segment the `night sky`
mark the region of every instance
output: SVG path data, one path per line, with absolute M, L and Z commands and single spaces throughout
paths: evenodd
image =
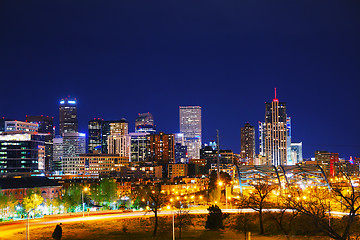
M 341 157 L 348 159 L 350 155 L 360 157 L 360 13 L 360 1 L 303 0 L 299 1 L 217 0 L 168 0 L 64 1 L 27 1 L 1 0 L 0 5 L 0 77 L 1 81 L 0 116 L 24 120 L 26 115 L 51 115 L 58 122 L 58 105 L 60 99 L 69 95 L 78 98 L 78 117 L 81 131 L 87 132 L 87 123 L 91 118 L 118 119 L 125 117 L 129 122 L 131 131 L 138 113 L 149 112 L 153 114 L 158 130 L 168 133 L 179 132 L 179 105 L 202 105 L 203 143 L 215 139 L 216 129 L 220 130 L 221 147 L 240 153 L 240 129 L 247 121 L 256 126 L 256 135 L 258 136 L 257 122 L 264 121 L 265 103 L 273 100 L 275 86 L 278 92 L 278 99 L 287 103 L 287 113 L 292 119 L 292 137 L 294 142 L 303 141 L 303 157 L 314 157 L 314 150 L 325 150 L 339 153 Z

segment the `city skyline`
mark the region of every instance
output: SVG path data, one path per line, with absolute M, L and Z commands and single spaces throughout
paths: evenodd
M 184 2 L 180 3 L 164 2 L 154 4 L 144 1 L 139 3 L 125 2 L 102 4 L 35 4 L 25 1 L 21 5 L 6 0 L 0 9 L 3 20 L 0 25 L 4 31 L 4 38 L 0 39 L 0 44 L 4 47 L 0 60 L 2 68 L 0 75 L 5 90 L 0 97 L 1 102 L 0 117 L 25 120 L 25 115 L 46 115 L 54 117 L 54 125 L 59 126 L 58 101 L 65 96 L 77 97 L 79 132 L 87 132 L 87 122 L 93 118 L 114 119 L 126 118 L 129 122 L 129 129 L 134 129 L 134 121 L 139 113 L 152 112 L 158 132 L 179 133 L 178 106 L 202 106 L 202 137 L 204 143 L 216 139 L 216 129 L 220 129 L 220 146 L 240 153 L 240 128 L 247 122 L 254 126 L 264 119 L 264 102 L 270 102 L 273 97 L 273 88 L 277 87 L 279 100 L 287 103 L 287 110 L 292 122 L 292 142 L 303 142 L 302 149 L 305 158 L 313 157 L 316 150 L 336 152 L 343 158 L 359 155 L 360 147 L 358 120 L 360 116 L 357 106 L 360 102 L 359 87 L 360 43 L 358 2 L 344 3 L 321 3 L 308 0 L 303 2 L 269 3 L 265 1 L 237 2 Z

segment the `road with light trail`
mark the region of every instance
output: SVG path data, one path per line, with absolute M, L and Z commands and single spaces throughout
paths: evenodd
M 67 214 L 47 216 L 43 218 L 31 219 L 30 222 L 30 229 L 47 226 L 53 226 L 60 223 L 66 223 L 86 221 L 106 220 L 124 218 L 130 218 L 154 216 L 153 212 L 139 211 L 128 212 L 112 211 L 106 211 L 102 212 L 91 212 L 89 216 L 86 216 L 88 213 L 83 218 L 81 213 L 77 213 L 75 216 Z M 0 223 L 0 240 L 10 239 L 11 235 L 17 232 L 25 231 L 26 224 L 26 220 L 17 221 Z M 240 212 L 245 213 L 256 212 L 252 209 L 221 209 L 225 213 L 238 213 Z M 195 209 L 188 212 L 191 214 L 206 214 L 209 212 L 205 209 Z M 158 215 L 169 215 L 173 214 L 173 211 L 169 210 L 159 211 Z M 331 215 L 336 216 L 342 216 L 346 213 L 339 212 L 331 212 Z M 270 209 L 265 211 L 280 211 L 280 209 Z

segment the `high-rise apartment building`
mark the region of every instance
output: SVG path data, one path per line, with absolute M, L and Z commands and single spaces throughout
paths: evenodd
M 126 119 L 122 118 L 121 120 L 117 121 L 109 121 L 110 129 L 110 135 L 127 135 L 128 133 L 128 123 Z
M 200 151 L 202 144 L 202 138 L 201 115 L 201 106 L 180 106 L 179 108 L 180 128 L 180 132 L 184 134 L 185 142 L 186 147 L 187 145 L 188 159 L 200 159 Z
M 135 132 L 143 132 L 152 134 L 156 133 L 156 127 L 154 124 L 154 119 L 151 113 L 147 112 L 149 113 L 139 113 L 138 117 L 136 118 L 135 125 Z
M 241 158 L 246 161 L 249 165 L 253 165 L 254 164 L 255 152 L 255 130 L 254 126 L 253 126 L 248 123 L 246 123 L 241 129 Z
M 94 151 L 98 151 L 100 154 L 102 151 L 102 135 L 103 119 L 98 118 L 94 118 L 88 122 L 88 142 L 87 140 L 88 146 L 88 151 L 89 153 L 93 153 Z
M 149 146 L 149 141 L 148 137 L 149 133 L 140 132 L 137 132 L 133 133 L 129 133 L 130 139 L 130 144 L 131 158 L 130 156 L 131 162 L 143 162 L 147 161 L 148 152 Z
M 160 165 L 163 165 L 176 162 L 175 161 L 175 155 L 174 142 L 175 144 L 174 134 L 165 134 L 162 132 L 158 133 L 160 134 L 152 134 L 148 136 L 149 142 L 149 153 L 148 157 L 151 162 L 154 162 Z
M 259 124 L 260 155 L 265 156 L 265 163 L 268 165 L 275 165 L 275 166 L 288 164 L 287 158 L 288 152 L 288 143 L 287 145 L 288 136 L 286 106 L 286 102 L 280 102 L 276 97 L 276 88 L 275 91 L 275 97 L 271 103 L 265 103 L 265 122 Z
M 130 162 L 130 137 L 128 134 L 128 122 L 124 118 L 118 121 L 109 121 L 110 131 L 110 136 L 109 134 L 107 138 L 108 150 L 108 154 L 117 154 L 123 157 L 128 157 L 128 158 Z
M 131 139 L 129 135 L 125 135 L 115 134 L 117 135 L 112 135 L 108 136 L 108 154 L 117 154 L 120 156 L 124 157 L 128 157 L 129 161 L 130 161 L 130 141 Z
M 78 131 L 77 107 L 77 103 L 76 99 L 70 99 L 66 98 L 60 100 L 59 111 L 59 131 L 61 136 L 65 133 L 77 133 Z
M 63 137 L 57 137 L 53 139 L 53 148 L 52 161 L 50 164 L 50 170 L 53 172 L 55 172 L 60 173 L 62 170 L 62 160 L 64 153 Z

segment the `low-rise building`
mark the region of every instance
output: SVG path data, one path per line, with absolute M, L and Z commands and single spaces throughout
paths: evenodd
M 29 192 L 29 190 L 33 190 L 35 189 L 40 191 L 41 195 L 44 199 L 53 199 L 61 196 L 62 187 L 57 181 L 49 179 L 45 177 L 16 177 L 14 178 L 0 178 L 0 190 L 5 196 L 11 195 L 20 202 L 22 202 L 24 198 Z

